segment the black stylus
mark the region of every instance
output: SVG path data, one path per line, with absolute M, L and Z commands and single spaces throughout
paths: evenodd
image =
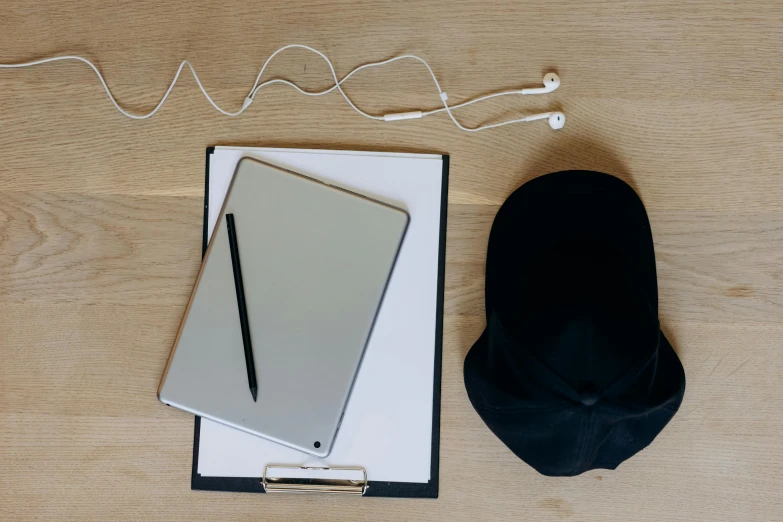
M 226 214 L 226 219 L 229 242 L 237 300 L 244 351 L 249 388 L 254 401 L 257 401 L 257 395 L 258 391 L 254 361 L 246 307 L 240 261 L 239 257 L 237 239 L 233 213 Z

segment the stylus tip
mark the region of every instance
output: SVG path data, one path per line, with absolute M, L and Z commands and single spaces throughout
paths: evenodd
M 257 398 L 258 392 L 256 387 L 251 387 L 250 389 L 254 402 L 257 402 Z

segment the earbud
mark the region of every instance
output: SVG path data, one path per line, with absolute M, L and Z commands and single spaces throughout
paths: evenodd
M 526 88 L 521 90 L 522 95 L 533 94 L 543 94 L 552 92 L 557 89 L 560 85 L 560 77 L 555 73 L 551 72 L 544 75 L 543 82 L 544 86 L 539 88 Z
M 565 115 L 560 112 L 554 112 L 550 113 L 549 120 L 549 124 L 552 129 L 557 130 L 562 129 L 565 124 Z
M 565 122 L 565 115 L 561 112 L 549 112 L 545 113 L 537 114 L 526 117 L 522 120 L 527 122 L 539 120 L 547 119 L 551 128 L 556 130 L 564 128 Z

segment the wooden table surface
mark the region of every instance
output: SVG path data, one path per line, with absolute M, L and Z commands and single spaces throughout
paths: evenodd
M 453 102 L 496 89 L 538 85 L 545 71 L 557 70 L 563 86 L 551 96 L 502 98 L 458 113 L 470 125 L 557 107 L 567 114 L 567 127 L 555 133 L 543 121 L 474 134 L 459 132 L 444 115 L 409 122 L 379 123 L 359 118 L 337 94 L 310 100 L 285 87 L 270 87 L 240 119 L 221 116 L 208 105 L 190 76 L 183 76 L 164 108 L 150 121 L 130 121 L 114 110 L 89 67 L 69 62 L 0 74 L 0 520 L 439 520 L 766 521 L 783 519 L 783 66 L 783 6 L 780 1 L 617 1 L 324 1 L 259 2 L 202 0 L 154 2 L 4 0 L 0 17 L 0 63 L 78 53 L 97 62 L 119 101 L 129 110 L 150 110 L 167 87 L 181 59 L 190 59 L 218 104 L 237 109 L 268 54 L 286 43 L 307 43 L 329 54 L 341 76 L 357 65 L 410 51 L 428 59 Z M 444 344 L 440 499 L 418 500 L 267 496 L 190 491 L 193 417 L 157 403 L 155 392 L 200 264 L 204 148 L 218 144 L 435 152 L 451 154 Z M 500 203 L 522 182 L 549 172 L 573 168 L 605 171 L 631 182 L 647 205 L 653 229 L 659 273 L 661 323 L 684 364 L 688 385 L 681 411 L 650 447 L 614 471 L 594 471 L 572 479 L 542 478 L 492 435 L 470 406 L 462 381 L 462 359 L 483 328 L 483 269 L 487 234 Z M 374 114 L 440 105 L 426 70 L 413 62 L 359 74 L 345 86 L 358 104 Z M 311 89 L 329 86 L 328 68 L 314 55 L 293 51 L 273 64 L 269 76 L 284 75 Z

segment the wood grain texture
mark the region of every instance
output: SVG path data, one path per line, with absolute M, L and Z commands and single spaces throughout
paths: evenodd
M 239 107 L 266 56 L 282 45 L 299 41 L 327 52 L 341 75 L 359 64 L 410 51 L 428 59 L 453 102 L 492 89 L 536 85 L 545 71 L 557 70 L 563 86 L 551 96 L 497 99 L 458 113 L 470 125 L 552 108 L 565 111 L 569 123 L 555 133 L 542 122 L 471 135 L 458 132 L 445 116 L 385 125 L 361 119 L 336 94 L 309 100 L 284 87 L 271 87 L 240 119 L 221 116 L 206 103 L 191 77 L 184 76 L 159 114 L 141 123 L 124 119 L 112 108 L 91 70 L 74 62 L 0 74 L 0 520 L 443 520 L 778 521 L 783 511 L 783 198 L 783 67 L 783 5 L 779 2 L 592 0 L 391 1 L 303 0 L 282 3 L 204 0 L 152 2 L 5 0 L 0 18 L 0 63 L 60 54 L 82 54 L 98 63 L 119 101 L 130 110 L 147 111 L 157 103 L 182 58 L 191 60 L 216 102 L 230 110 Z M 286 497 L 191 492 L 189 488 L 193 424 L 190 416 L 159 404 L 154 395 L 200 262 L 204 147 L 219 144 L 439 152 L 451 154 L 443 385 L 440 498 L 436 501 Z M 462 384 L 462 358 L 483 329 L 483 272 L 487 235 L 499 204 L 521 183 L 548 172 L 574 168 L 600 170 L 617 175 L 635 186 L 649 210 L 657 254 L 662 325 L 684 363 L 689 386 L 680 412 L 650 447 L 614 471 L 595 471 L 573 479 L 542 478 L 511 454 L 472 411 Z M 438 96 L 421 65 L 400 63 L 357 75 L 344 86 L 362 108 L 377 113 L 438 106 Z M 328 68 L 311 55 L 293 51 L 272 65 L 269 76 L 288 76 L 310 89 L 328 87 Z

